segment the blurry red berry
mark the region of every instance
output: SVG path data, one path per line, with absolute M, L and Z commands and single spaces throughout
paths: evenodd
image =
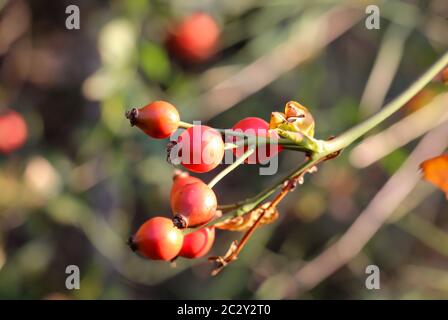
M 174 226 L 171 219 L 163 217 L 155 217 L 148 220 L 140 227 L 135 235 L 129 239 L 129 244 L 132 249 L 147 258 L 157 260 L 164 260 L 168 261 L 171 260 L 177 256 L 181 250 L 184 236 L 180 230 Z
M 179 256 L 187 258 L 199 258 L 207 254 L 210 250 L 214 242 L 215 236 L 215 228 L 211 227 L 203 228 L 188 234 L 184 237 L 184 241 Z
M 171 104 L 165 101 L 155 101 L 139 109 L 134 108 L 126 112 L 126 117 L 129 119 L 132 126 L 136 126 L 151 137 L 161 139 L 169 137 L 178 127 L 180 119 L 177 109 Z
M 181 158 L 181 164 L 186 168 L 194 172 L 202 173 L 210 171 L 219 165 L 224 155 L 224 143 L 220 134 L 217 130 L 207 126 L 200 125 L 191 127 L 184 131 L 180 136 L 178 140 L 179 148 L 179 155 Z
M 446 68 L 442 71 L 442 81 L 446 84 L 448 85 L 448 67 Z
M 174 28 L 168 39 L 168 44 L 173 53 L 180 58 L 193 62 L 200 62 L 205 60 L 212 56 L 216 49 L 220 31 L 216 21 L 209 15 L 205 13 L 194 13 L 186 18 Z
M 260 118 L 254 117 L 248 117 L 241 120 L 235 124 L 232 128 L 232 130 L 242 132 L 246 134 L 250 134 L 262 137 L 271 137 L 274 141 L 274 139 L 278 139 L 278 135 L 273 131 L 269 131 L 269 124 L 264 120 Z M 245 163 L 265 163 L 268 159 L 276 154 L 281 150 L 281 146 L 275 145 L 272 148 L 268 145 L 262 147 L 256 148 L 255 152 L 249 158 L 245 160 Z M 238 157 L 242 156 L 247 150 L 247 146 L 242 146 L 235 149 L 233 149 L 233 153 Z M 243 138 L 234 137 L 232 141 L 238 141 Z
M 211 188 L 201 181 L 185 185 L 178 189 L 176 193 L 171 198 L 171 205 L 174 216 L 173 221 L 178 228 L 195 227 L 206 223 L 212 219 L 216 213 L 217 203 L 216 195 Z
M 22 116 L 18 113 L 14 111 L 8 111 L 4 114 L 0 115 L 0 152 L 6 154 L 11 152 L 21 147 L 26 141 L 28 132 L 26 123 Z

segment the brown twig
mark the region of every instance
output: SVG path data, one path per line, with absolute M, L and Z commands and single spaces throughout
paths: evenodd
M 262 211 L 258 218 L 246 232 L 242 238 L 239 243 L 237 240 L 233 241 L 230 247 L 224 256 L 220 256 L 210 257 L 209 261 L 215 262 L 217 264 L 216 268 L 212 272 L 212 276 L 216 275 L 227 265 L 236 259 L 251 236 L 259 225 L 266 213 L 276 209 L 276 207 L 285 196 L 297 186 L 297 182 L 301 180 L 306 172 L 303 172 L 302 174 L 285 182 L 285 184 L 281 191 L 269 204 L 267 208 L 263 208 L 263 205 L 259 206 L 256 210 L 261 209 Z

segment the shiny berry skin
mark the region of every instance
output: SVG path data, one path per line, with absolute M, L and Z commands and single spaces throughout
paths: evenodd
M 149 136 L 154 138 L 161 139 L 169 137 L 178 127 L 180 119 L 177 109 L 171 104 L 165 101 L 155 101 L 139 109 L 134 108 L 126 112 L 126 116 L 130 121 L 131 125 L 139 128 Z
M 215 20 L 209 14 L 199 12 L 191 15 L 186 18 L 174 28 L 168 39 L 168 45 L 173 54 L 182 59 L 191 62 L 201 62 L 208 59 L 215 53 L 219 38 L 220 30 Z
M 176 174 L 173 178 L 173 183 L 170 194 L 170 199 L 173 199 L 176 192 L 185 185 L 197 182 L 203 182 L 200 179 L 189 175 L 188 172 L 181 172 Z
M 217 201 L 216 196 L 212 189 L 202 182 L 194 182 L 196 183 L 187 184 L 178 189 L 176 193 L 171 198 L 171 205 L 174 216 L 173 221 L 176 227 L 180 228 L 195 227 L 206 223 L 212 219 L 215 215 L 217 206 Z
M 267 137 L 269 136 L 273 139 L 278 139 L 278 135 L 273 131 L 269 131 L 269 124 L 264 120 L 260 118 L 256 117 L 248 117 L 241 120 L 235 124 L 232 128 L 232 130 L 242 132 L 248 134 L 256 135 L 262 137 Z M 281 146 L 273 146 L 271 151 L 269 144 L 264 147 L 256 148 L 255 152 L 249 158 L 245 160 L 245 163 L 253 164 L 256 163 L 265 163 L 268 159 L 276 154 L 281 150 Z M 238 157 L 242 156 L 247 150 L 247 146 L 242 148 L 242 146 L 235 149 L 233 149 L 233 153 Z M 232 141 L 237 141 L 243 138 L 234 137 Z
M 28 134 L 27 125 L 25 121 L 22 116 L 18 113 L 14 111 L 8 111 L 5 113 L 0 115 L 0 153 L 4 153 L 7 154 L 21 147 L 25 143 Z
M 224 154 L 224 143 L 220 133 L 216 130 L 207 126 L 199 125 L 188 128 L 180 135 L 178 140 L 179 154 L 181 158 L 181 164 L 186 168 L 191 171 L 200 173 L 207 172 L 215 168 L 222 161 Z
M 137 252 L 147 258 L 155 260 L 163 260 L 168 261 L 174 259 L 179 253 L 182 247 L 184 237 L 181 231 L 173 225 L 173 223 L 171 219 L 163 217 L 155 217 L 146 221 L 138 230 L 134 236 L 129 239 L 129 244 L 132 250 Z
M 210 250 L 213 245 L 215 238 L 215 228 L 211 227 L 203 228 L 188 234 L 184 237 L 184 241 L 179 256 L 187 258 L 199 258 L 207 254 Z

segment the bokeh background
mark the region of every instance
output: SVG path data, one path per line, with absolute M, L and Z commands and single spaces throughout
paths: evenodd
M 165 161 L 166 140 L 152 140 L 130 125 L 124 117 L 124 111 L 160 98 L 176 104 L 184 121 L 201 120 L 210 125 L 226 129 L 247 115 L 268 118 L 272 111 L 281 111 L 286 101 L 297 100 L 310 108 L 317 122 L 316 137 L 323 138 L 339 134 L 381 108 L 383 104 L 401 92 L 448 49 L 448 2 L 444 0 L 425 1 L 239 0 L 180 1 L 44 0 L 0 0 L 0 110 L 14 110 L 24 117 L 29 131 L 23 147 L 0 156 L 0 298 L 37 299 L 148 299 L 244 298 L 355 299 L 448 298 L 448 206 L 444 193 L 419 178 L 418 160 L 447 148 L 447 120 L 446 88 L 436 79 L 407 106 L 336 159 L 325 164 L 280 205 L 281 219 L 258 230 L 238 260 L 216 277 L 210 277 L 211 267 L 205 258 L 197 260 L 178 260 L 175 267 L 163 262 L 145 261 L 132 253 L 124 242 L 146 219 L 158 215 L 170 216 L 169 197 L 173 167 Z M 208 12 L 217 22 L 221 34 L 216 52 L 203 62 L 188 62 L 167 50 L 166 35 L 177 22 L 196 11 Z M 301 153 L 282 152 L 278 176 L 259 176 L 257 165 L 240 167 L 217 185 L 215 189 L 221 204 L 252 196 L 304 161 Z M 346 233 L 359 216 L 366 226 L 376 225 L 375 212 L 387 217 L 365 246 L 357 237 L 364 232 Z M 369 31 L 365 26 L 365 7 L 376 3 L 381 11 L 381 29 Z M 68 291 L 65 287 L 66 265 L 78 265 L 81 272 L 81 290 Z M 65 29 L 66 7 L 71 3 L 80 6 L 81 20 L 80 30 Z M 381 269 L 381 290 L 367 290 L 365 267 L 373 263 Z M 211 254 L 223 254 L 239 233 L 220 231 Z M 346 245 L 327 256 L 319 256 L 345 233 Z M 201 176 L 207 182 L 222 168 Z

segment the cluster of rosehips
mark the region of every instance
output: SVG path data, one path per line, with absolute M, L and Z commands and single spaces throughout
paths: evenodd
M 156 217 L 148 220 L 141 226 L 134 236 L 129 239 L 129 244 L 133 250 L 150 259 L 163 260 L 172 260 L 179 256 L 189 258 L 196 258 L 204 256 L 211 249 L 215 236 L 214 227 L 203 227 L 184 235 L 182 229 L 204 226 L 219 213 L 217 209 L 217 199 L 212 189 L 200 179 L 192 176 L 185 172 L 181 172 L 174 175 L 170 198 L 170 202 L 173 215 L 171 219 L 163 217 Z M 200 173 L 207 172 L 215 168 L 223 160 L 225 145 L 221 133 L 216 129 L 203 125 L 196 125 L 188 128 L 176 139 L 181 155 L 187 153 L 188 157 L 182 157 L 181 164 L 190 171 Z M 125 113 L 131 124 L 138 127 L 150 137 L 160 139 L 169 137 L 177 130 L 181 122 L 177 109 L 169 103 L 164 101 L 155 101 L 139 109 L 135 108 Z M 263 135 L 268 132 L 269 124 L 261 118 L 250 117 L 239 121 L 232 129 L 244 132 L 252 130 Z M 247 145 L 242 145 L 232 150 L 237 155 L 245 151 Z M 257 157 L 256 162 L 261 160 Z
M 215 228 L 206 224 L 219 214 L 216 197 L 211 187 L 201 180 L 186 173 L 179 173 L 174 176 L 170 198 L 170 202 L 173 215 L 172 219 L 161 217 L 153 218 L 144 223 L 129 241 L 131 248 L 147 258 L 163 260 L 172 260 L 178 257 L 196 258 L 204 256 L 212 247 L 215 236 Z M 186 128 L 174 144 L 178 149 L 178 154 L 182 156 L 180 163 L 188 170 L 198 173 L 208 172 L 216 167 L 223 160 L 225 147 L 221 132 L 216 129 L 203 125 L 192 126 L 181 122 L 177 109 L 168 102 L 157 101 L 138 109 L 134 108 L 126 113 L 126 117 L 130 120 L 131 125 L 135 125 L 152 138 L 164 139 L 170 136 L 180 127 Z M 268 129 L 275 128 L 286 131 L 293 140 L 296 133 L 298 137 L 305 136 L 309 138 L 314 136 L 314 120 L 307 108 L 294 101 L 285 104 L 285 113 L 273 112 L 269 123 L 262 119 L 253 117 L 242 119 L 232 127 L 232 132 L 255 133 L 255 137 L 265 137 L 274 140 L 278 138 L 277 131 Z M 254 163 L 262 163 L 278 152 L 282 150 L 282 146 L 275 146 L 264 152 L 259 151 L 267 145 L 261 145 L 254 148 L 256 157 Z M 237 144 L 245 137 L 234 137 L 232 149 L 237 158 L 248 151 L 248 144 Z M 197 228 L 191 232 L 186 234 L 181 231 L 186 228 Z M 448 78 L 448 68 L 442 74 L 444 81 Z M 277 199 L 281 199 L 289 189 L 279 195 Z
M 15 111 L 9 110 L 0 115 L 0 153 L 8 154 L 21 147 L 25 143 L 28 133 L 27 129 L 27 125 L 25 121 L 21 115 Z
M 213 244 L 215 236 L 215 229 L 211 227 L 202 228 L 184 236 L 181 230 L 186 227 L 193 227 L 205 224 L 212 219 L 216 212 L 217 202 L 214 192 L 203 182 L 199 179 L 191 176 L 184 172 L 175 176 L 171 192 L 171 206 L 176 215 L 171 219 L 164 217 L 155 217 L 147 221 L 142 225 L 134 236 L 129 239 L 129 244 L 133 250 L 148 258 L 158 260 L 171 260 L 179 256 L 189 258 L 198 258 L 204 256 L 211 248 Z

